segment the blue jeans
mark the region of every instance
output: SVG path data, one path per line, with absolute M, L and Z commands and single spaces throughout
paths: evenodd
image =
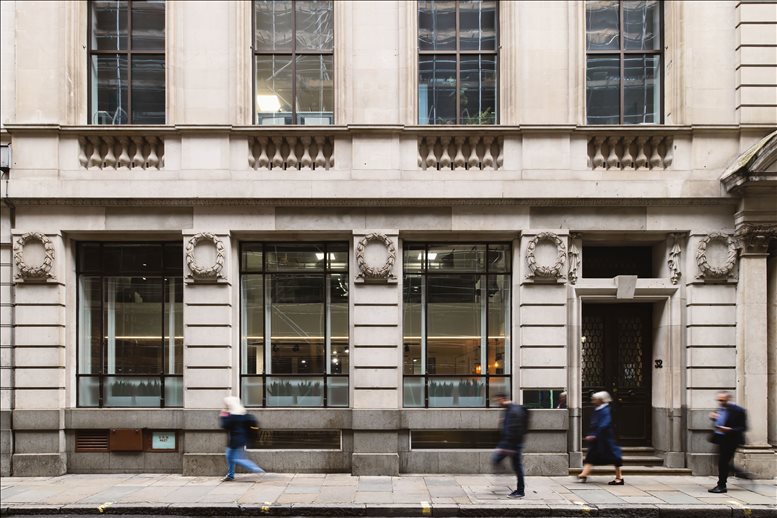
M 521 457 L 522 453 L 522 444 L 513 451 L 497 450 L 492 455 L 491 461 L 494 466 L 499 465 L 508 456 L 512 458 L 512 465 L 517 477 L 517 491 L 522 493 L 525 491 L 524 476 Z
M 227 447 L 225 453 L 228 469 L 227 477 L 234 478 L 236 465 L 240 465 L 247 470 L 256 473 L 263 473 L 264 470 L 245 457 L 245 447 L 237 448 L 231 448 Z

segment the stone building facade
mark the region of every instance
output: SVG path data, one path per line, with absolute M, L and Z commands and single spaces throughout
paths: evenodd
M 561 475 L 580 465 L 591 390 L 611 390 L 621 443 L 665 468 L 709 475 L 715 470 L 708 418 L 717 389 L 730 390 L 749 413 L 749 431 L 741 455 L 747 468 L 769 478 L 777 473 L 777 2 L 366 2 L 133 2 L 1 2 L 0 139 L 11 159 L 2 176 L 0 256 L 0 449 L 3 475 L 148 472 L 222 474 L 224 438 L 215 417 L 225 395 L 240 395 L 263 425 L 248 454 L 271 471 L 339 471 L 360 474 L 490 472 L 488 460 L 500 414 L 490 401 L 500 391 L 533 408 L 525 460 L 528 474 Z

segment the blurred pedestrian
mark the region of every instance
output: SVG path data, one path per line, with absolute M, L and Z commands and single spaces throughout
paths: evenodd
M 558 409 L 567 409 L 567 393 L 566 391 L 559 393 L 559 396 L 557 404 L 555 408 Z
M 228 442 L 225 455 L 228 468 L 227 475 L 221 480 L 226 481 L 233 481 L 235 474 L 235 466 L 239 465 L 253 473 L 264 473 L 264 470 L 245 457 L 245 450 L 252 431 L 258 429 L 258 421 L 254 416 L 248 413 L 238 397 L 230 396 L 224 398 L 225 408 L 219 413 L 220 426 L 228 432 Z
M 603 391 L 592 394 L 591 401 L 596 407 L 591 417 L 590 430 L 589 435 L 584 438 L 588 443 L 588 450 L 584 462 L 584 467 L 578 478 L 582 483 L 586 481 L 594 465 L 615 465 L 615 479 L 607 485 L 625 485 L 621 470 L 622 462 L 622 453 L 615 441 L 611 412 L 609 404 L 612 400 L 608 392 Z
M 714 425 L 714 429 L 710 437 L 710 441 L 716 444 L 719 450 L 718 469 L 719 473 L 717 485 L 708 492 L 713 493 L 727 493 L 727 479 L 730 471 L 739 478 L 751 479 L 750 474 L 736 467 L 732 463 L 737 447 L 744 443 L 744 433 L 747 428 L 747 418 L 745 409 L 731 402 L 732 395 L 726 391 L 721 391 L 715 396 L 719 407 L 716 411 L 710 413 L 710 419 Z
M 517 477 L 517 489 L 509 494 L 509 498 L 521 498 L 525 496 L 525 490 L 524 475 L 522 463 L 522 454 L 524 437 L 528 429 L 528 410 L 521 405 L 514 403 L 502 392 L 495 396 L 495 401 L 504 411 L 501 422 L 501 438 L 491 458 L 492 463 L 496 468 L 505 458 L 510 457 L 512 461 L 512 465 Z

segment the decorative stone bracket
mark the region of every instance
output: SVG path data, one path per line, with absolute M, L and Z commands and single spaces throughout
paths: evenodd
M 679 281 L 682 275 L 680 261 L 681 249 L 679 237 L 676 233 L 670 235 L 671 246 L 669 250 L 667 263 L 670 274 L 670 279 L 673 285 L 676 285 Z
M 736 263 L 738 253 L 736 243 L 729 235 L 716 232 L 709 234 L 700 241 L 697 246 L 696 259 L 699 271 L 698 279 L 722 281 L 728 279 L 733 273 Z M 723 263 L 716 265 L 710 264 L 707 257 L 707 249 L 710 243 L 716 241 L 724 243 L 727 247 L 727 255 L 726 259 Z
M 622 170 L 645 170 L 668 169 L 672 163 L 673 153 L 673 136 L 629 136 L 591 136 L 588 141 L 588 164 L 591 169 Z
M 374 283 L 384 283 L 395 282 L 396 278 L 392 272 L 396 260 L 397 254 L 396 247 L 390 237 L 382 233 L 371 233 L 364 236 L 358 243 L 355 250 L 355 257 L 359 273 L 357 276 L 357 281 Z M 365 255 L 367 246 L 373 242 L 381 244 L 385 247 L 387 257 L 384 264 L 377 266 L 368 264 Z
M 777 224 L 773 225 L 757 225 L 749 223 L 745 223 L 739 227 L 735 233 L 735 241 L 737 246 L 741 249 L 744 254 L 764 254 L 768 252 L 770 241 L 777 240 Z
M 528 241 L 526 252 L 526 259 L 529 272 L 527 279 L 536 281 L 557 282 L 564 279 L 564 274 L 563 269 L 567 258 L 566 249 L 563 239 L 556 234 L 551 232 L 543 232 L 538 234 Z M 536 246 L 542 242 L 549 242 L 555 245 L 557 250 L 557 254 L 554 262 L 547 265 L 538 265 L 536 255 Z
M 164 139 L 156 136 L 132 136 L 124 135 L 118 136 L 104 135 L 79 136 L 79 162 L 81 166 L 87 169 L 116 170 L 123 169 L 154 169 L 158 170 L 164 167 Z
M 21 235 L 14 243 L 14 259 L 17 269 L 16 279 L 24 281 L 44 281 L 53 278 L 52 269 L 55 256 L 54 247 L 51 241 L 45 234 L 37 232 L 31 232 Z M 44 249 L 44 257 L 42 262 L 37 265 L 30 265 L 25 258 L 25 246 L 30 242 L 38 242 Z
M 248 157 L 249 167 L 255 170 L 311 170 L 321 171 L 331 169 L 334 165 L 334 139 L 330 136 L 306 136 L 279 136 L 265 136 L 251 137 L 248 144 L 249 152 Z
M 471 136 L 449 136 L 433 136 L 419 137 L 417 142 L 418 148 L 418 166 L 424 170 L 457 171 L 494 170 L 501 169 L 503 164 L 503 141 L 501 137 L 475 135 Z
M 187 266 L 190 272 L 189 276 L 193 281 L 208 282 L 216 282 L 224 278 L 222 273 L 225 257 L 225 248 L 221 239 L 211 233 L 198 233 L 190 238 L 187 244 L 185 252 Z M 202 266 L 197 263 L 194 254 L 195 247 L 202 246 L 201 242 L 207 242 L 215 248 L 216 258 L 214 264 L 207 266 Z

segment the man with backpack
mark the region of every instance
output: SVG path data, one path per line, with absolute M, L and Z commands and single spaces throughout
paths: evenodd
M 506 394 L 500 393 L 494 397 L 495 402 L 504 409 L 501 424 L 501 437 L 492 456 L 492 463 L 496 468 L 506 457 L 511 457 L 512 465 L 517 477 L 517 489 L 507 496 L 513 498 L 521 498 L 525 496 L 524 474 L 522 464 L 522 453 L 524 437 L 528 429 L 528 410 L 524 407 L 509 400 Z

